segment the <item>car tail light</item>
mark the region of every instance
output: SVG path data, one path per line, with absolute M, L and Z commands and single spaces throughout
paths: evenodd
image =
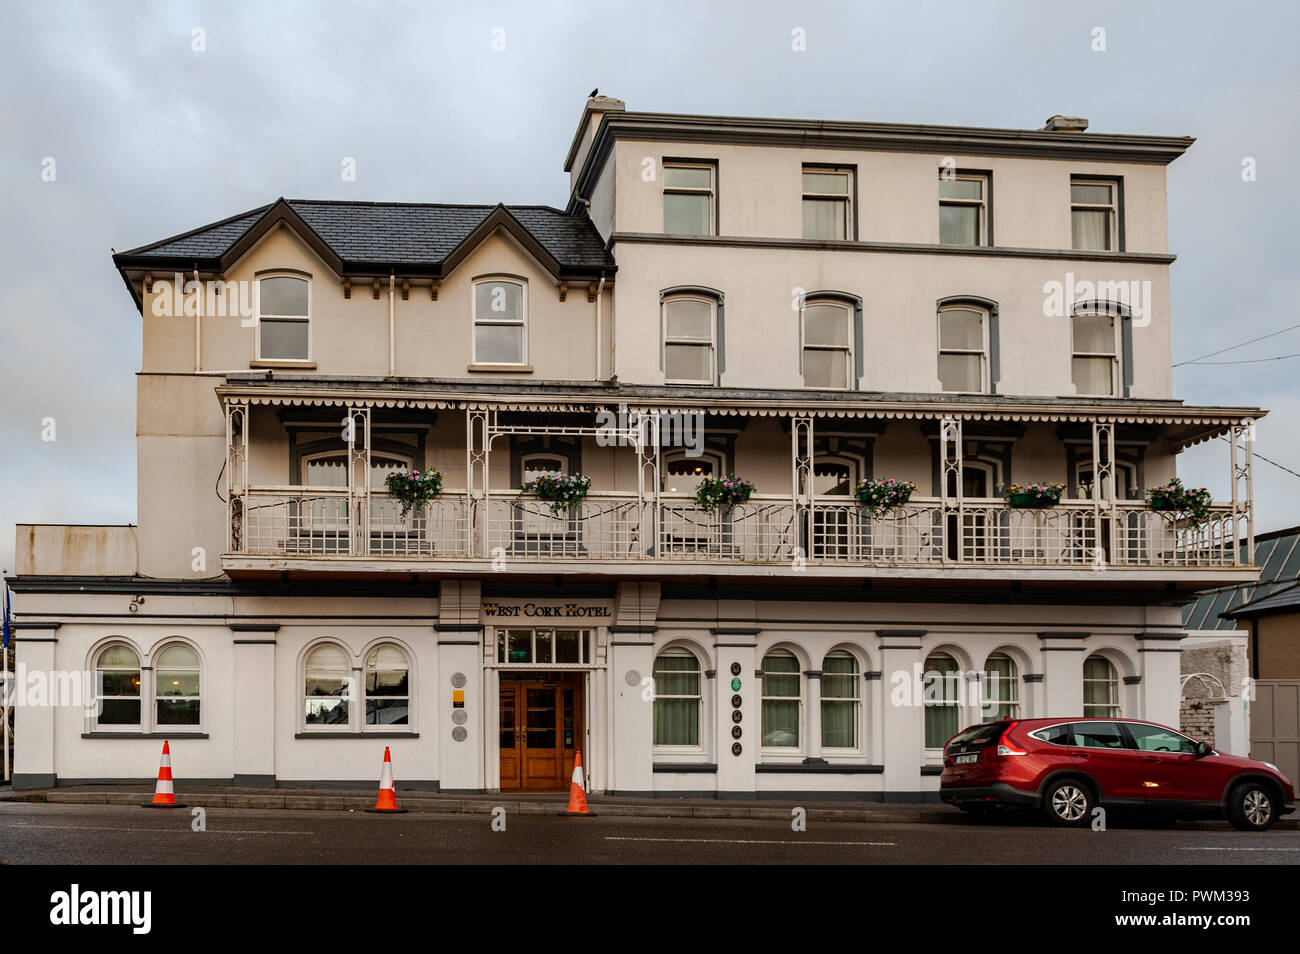
M 1021 749 L 1017 744 L 1013 743 L 1010 737 L 1010 733 L 1018 724 L 1018 722 L 1011 722 L 1003 732 L 1000 737 L 997 744 L 996 753 L 998 757 L 1022 756 L 1029 753 L 1025 750 Z

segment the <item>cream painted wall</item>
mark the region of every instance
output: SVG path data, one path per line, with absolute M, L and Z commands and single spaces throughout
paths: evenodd
M 945 158 L 954 160 L 956 169 L 992 172 L 994 242 L 1003 247 L 1070 249 L 1070 181 L 1072 174 L 1123 177 L 1127 251 L 1167 252 L 1165 168 L 1157 164 L 1090 162 L 934 154 L 630 141 L 617 142 L 613 158 L 617 179 L 617 231 L 663 233 L 662 175 L 648 181 L 641 173 L 648 158 L 660 169 L 667 159 L 708 159 L 718 164 L 719 235 L 776 238 L 802 238 L 802 167 L 804 163 L 856 167 L 858 240 L 870 242 L 935 243 L 939 241 L 938 176 Z

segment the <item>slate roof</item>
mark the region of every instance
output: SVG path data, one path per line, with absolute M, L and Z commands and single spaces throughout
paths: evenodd
M 1300 610 L 1300 584 L 1293 583 L 1289 586 L 1275 591 L 1271 594 L 1262 598 L 1251 600 L 1229 612 L 1230 617 L 1248 617 L 1268 612 L 1291 611 Z
M 1248 602 L 1261 601 L 1280 591 L 1289 590 L 1300 578 L 1300 527 L 1268 533 L 1256 538 L 1255 563 L 1262 568 L 1257 582 L 1208 590 L 1200 594 L 1197 599 L 1183 607 L 1183 626 L 1188 630 L 1198 631 L 1215 630 L 1236 630 L 1234 620 L 1221 618 L 1219 614 L 1236 610 Z
M 310 200 L 285 200 L 288 205 L 346 265 L 423 266 L 438 265 L 499 206 L 360 202 Z M 504 207 L 534 239 L 564 267 L 570 269 L 612 268 L 614 263 L 600 235 L 586 214 L 572 215 L 552 207 L 531 205 Z M 277 203 L 273 203 L 182 234 L 117 254 L 118 264 L 146 264 L 149 259 L 163 264 L 186 259 L 210 260 L 220 258 Z

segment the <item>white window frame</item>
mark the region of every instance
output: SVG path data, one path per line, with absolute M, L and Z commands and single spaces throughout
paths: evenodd
M 853 197 L 855 189 L 854 168 L 843 166 L 823 166 L 815 164 L 803 164 L 801 168 L 801 222 L 804 202 L 810 199 L 823 201 L 828 200 L 839 202 L 842 208 L 844 235 L 839 238 L 828 238 L 803 234 L 804 239 L 816 241 L 853 241 L 856 235 Z M 845 176 L 847 188 L 845 193 L 832 193 L 810 192 L 802 188 L 802 176 L 807 173 Z
M 930 710 L 950 708 L 957 712 L 956 731 L 960 732 L 964 727 L 963 722 L 966 707 L 961 704 L 961 694 L 965 686 L 961 660 L 951 650 L 940 648 L 927 652 L 923 660 L 922 683 L 922 733 L 923 751 L 927 762 L 933 762 L 941 757 L 943 744 L 948 740 L 936 747 L 931 747 L 926 744 L 926 716 Z M 932 671 L 928 664 L 932 658 L 941 654 L 951 660 L 956 668 L 952 671 L 932 670 L 941 674 L 938 685 L 942 687 L 940 697 L 933 702 L 925 697 L 925 674 Z M 951 672 L 956 672 L 956 679 L 964 682 L 951 690 L 954 681 Z M 951 698 L 948 694 L 950 689 L 954 694 Z
M 1083 717 L 1080 721 L 1108 721 L 1124 718 L 1123 705 L 1122 682 L 1118 666 L 1108 657 L 1100 653 L 1094 653 L 1084 658 L 1081 676 L 1082 686 L 1084 690 L 1081 705 Z M 1104 704 L 1108 710 L 1114 710 L 1101 715 L 1088 714 L 1089 707 L 1095 709 L 1103 704 L 1087 703 L 1087 688 L 1090 683 L 1103 683 L 1113 688 L 1113 692 L 1106 694 L 1114 701 Z M 1111 677 L 1104 680 L 1090 679 L 1086 676 L 1087 663 L 1094 658 L 1104 661 L 1109 668 Z
M 255 311 L 257 318 L 255 325 L 255 360 L 260 361 L 307 364 L 314 360 L 314 339 L 312 318 L 314 307 L 314 291 L 312 279 L 308 275 L 291 271 L 277 271 L 257 275 L 255 283 Z M 305 322 L 307 326 L 307 357 L 301 358 L 265 357 L 262 353 L 262 321 L 264 317 L 277 321 L 292 321 Z M 263 314 L 261 310 L 261 283 L 264 279 L 287 278 L 305 282 L 307 286 L 307 316 Z
M 990 392 L 990 364 L 989 359 L 991 324 L 991 316 L 988 309 L 971 304 L 953 303 L 940 306 L 936 316 L 936 339 L 938 346 L 938 364 L 944 355 L 967 355 L 978 354 L 980 358 L 980 388 L 977 392 L 944 389 L 941 373 L 939 377 L 940 392 L 956 394 L 969 393 L 986 394 Z M 982 345 L 979 351 L 943 347 L 942 325 L 944 313 L 950 311 L 967 311 L 976 313 L 981 317 Z
M 706 751 L 705 742 L 707 735 L 705 696 L 707 690 L 706 667 L 699 653 L 689 646 L 678 644 L 671 644 L 660 649 L 655 655 L 652 661 L 652 678 L 655 678 L 653 707 L 661 699 L 695 699 L 697 703 L 697 717 L 698 737 L 696 743 L 676 744 L 653 743 L 653 752 L 667 755 L 702 754 Z M 657 678 L 657 663 L 660 657 L 668 653 L 677 654 L 687 653 L 694 659 L 697 669 L 699 693 L 695 696 L 666 694 L 661 692 Z M 652 742 L 654 713 L 652 711 Z
M 854 305 L 836 298 L 810 298 L 802 301 L 800 305 L 800 353 L 799 358 L 800 370 L 804 389 L 821 390 L 836 390 L 851 391 L 855 389 L 856 381 Z M 825 345 L 810 345 L 807 338 L 806 311 L 809 306 L 833 306 L 845 312 L 847 337 L 845 346 Z M 808 350 L 835 351 L 843 352 L 845 363 L 845 387 L 808 384 L 805 357 Z
M 857 756 L 865 753 L 866 739 L 866 727 L 864 723 L 864 715 L 866 707 L 864 703 L 864 664 L 857 654 L 844 647 L 836 647 L 829 651 L 823 659 L 821 676 L 818 680 L 818 707 L 827 702 L 842 704 L 851 701 L 854 711 L 853 721 L 856 744 L 849 747 L 827 746 L 825 742 L 825 716 L 821 715 L 821 733 L 820 746 L 823 756 Z M 832 679 L 852 680 L 855 695 L 851 697 L 826 697 L 823 692 L 826 676 L 825 659 L 837 654 L 845 655 L 853 660 L 855 668 L 852 674 L 835 673 L 831 674 Z
M 1006 706 L 1013 710 L 1009 718 L 1018 719 L 1023 718 L 1023 696 L 1021 689 L 1023 681 L 1019 662 L 1015 656 L 1003 650 L 996 650 L 986 658 L 984 671 L 982 675 L 982 705 L 979 712 L 981 721 L 986 721 L 985 710 L 990 707 L 990 702 L 997 707 Z M 995 675 L 988 667 L 988 662 L 995 657 L 1002 657 L 1010 661 L 1011 669 L 1010 676 Z M 1009 687 L 1008 698 L 1004 700 L 995 698 L 990 695 L 990 686 L 998 683 L 1006 683 Z
M 205 683 L 203 672 L 203 657 L 195 646 L 181 639 L 171 639 L 158 646 L 151 658 L 151 670 L 154 676 L 150 704 L 150 724 L 157 730 L 176 733 L 191 732 L 202 732 L 205 718 L 205 707 L 203 703 L 203 690 Z M 158 690 L 158 681 L 161 670 L 159 664 L 162 654 L 168 650 L 176 646 L 183 647 L 195 656 L 195 669 L 198 679 L 198 696 L 162 696 Z M 164 725 L 158 721 L 158 713 L 157 706 L 160 701 L 178 701 L 180 700 L 196 700 L 199 705 L 199 720 L 195 723 L 171 723 Z M 187 670 L 171 670 L 179 672 Z
M 708 218 L 709 231 L 701 234 L 714 237 L 718 234 L 717 163 L 707 160 L 692 160 L 664 159 L 661 164 L 664 176 L 663 197 L 671 194 L 682 195 L 706 195 L 709 201 Z M 673 186 L 667 185 L 667 170 L 671 169 L 706 169 L 709 173 L 709 184 L 708 188 Z M 666 216 L 664 216 L 664 234 L 685 234 L 692 235 L 701 233 L 668 233 L 667 228 Z M 663 203 L 661 199 L 661 215 L 663 212 Z
M 114 639 L 96 647 L 92 655 L 92 670 L 94 681 L 94 699 L 97 704 L 91 716 L 92 731 L 105 732 L 148 732 L 152 721 L 145 685 L 145 675 L 147 671 L 142 654 L 132 645 L 120 639 Z M 139 679 L 138 691 L 136 696 L 100 695 L 101 682 L 99 675 L 102 668 L 100 661 L 104 654 L 115 648 L 125 649 L 134 655 L 136 662 L 135 671 Z M 100 723 L 101 707 L 98 702 L 108 700 L 127 700 L 136 699 L 140 705 L 140 714 L 136 723 Z M 129 672 L 133 670 L 118 667 L 110 667 L 107 672 Z
M 529 311 L 528 284 L 527 280 L 517 276 L 507 275 L 485 275 L 472 279 L 471 286 L 470 302 L 472 337 L 472 361 L 473 365 L 520 367 L 526 367 L 529 362 Z M 522 328 L 520 360 L 512 362 L 490 361 L 480 360 L 477 350 L 477 330 L 479 325 L 518 326 Z M 483 284 L 512 284 L 520 287 L 520 317 L 507 319 L 497 318 L 479 318 L 477 311 L 477 287 Z
M 990 175 L 986 173 L 955 173 L 945 176 L 945 170 L 941 169 L 939 175 L 939 181 L 977 181 L 981 183 L 981 198 L 977 200 L 946 197 L 940 196 L 939 201 L 940 211 L 945 206 L 964 206 L 977 208 L 978 222 L 976 245 L 971 246 L 954 243 L 943 243 L 940 230 L 940 243 L 960 247 L 985 247 L 989 245 L 988 236 L 988 226 L 989 214 L 988 199 L 990 188 Z
M 1070 317 L 1071 349 L 1071 385 L 1076 395 L 1094 397 L 1120 397 L 1123 383 L 1121 327 L 1122 315 L 1106 310 L 1089 308 L 1073 312 Z M 1073 379 L 1073 361 L 1076 357 L 1089 359 L 1108 358 L 1111 362 L 1111 392 L 1103 394 L 1085 394 L 1078 391 Z M 1113 351 L 1109 353 L 1079 351 L 1075 342 L 1074 318 L 1106 318 L 1111 321 Z
M 385 639 L 368 646 L 362 655 L 361 666 L 361 680 L 358 693 L 360 697 L 360 728 L 362 732 L 415 732 L 415 697 L 414 672 L 410 653 L 405 647 L 391 639 Z M 407 681 L 406 696 L 374 696 L 377 701 L 391 701 L 405 698 L 407 705 L 407 719 L 405 724 L 395 723 L 369 723 L 367 708 L 371 697 L 367 686 L 370 656 L 385 648 L 392 648 L 401 653 L 405 661 L 405 669 Z M 396 670 L 384 669 L 376 672 L 392 672 Z
M 351 651 L 340 642 L 328 638 L 311 643 L 305 650 L 301 658 L 297 690 L 298 704 L 297 723 L 302 734 L 344 735 L 356 732 L 358 703 L 362 694 L 360 686 L 356 685 L 358 671 Z M 316 651 L 326 647 L 333 648 L 343 653 L 345 662 L 345 694 L 341 696 L 307 696 L 306 684 L 311 658 Z M 347 721 L 340 724 L 312 724 L 307 722 L 306 711 L 306 701 L 313 699 L 325 699 L 342 698 L 348 705 Z M 360 717 L 364 720 L 364 711 Z
M 674 384 L 712 385 L 716 382 L 718 361 L 717 347 L 718 307 L 717 300 L 705 295 L 685 293 L 666 295 L 661 304 L 661 322 L 663 330 L 663 339 L 665 384 Z M 709 330 L 710 336 L 706 345 L 702 339 L 690 338 L 673 338 L 669 333 L 668 309 L 671 304 L 684 301 L 695 301 L 707 304 L 710 310 Z M 668 349 L 674 345 L 682 347 L 707 348 L 709 356 L 708 378 L 696 379 L 668 378 Z
M 574 625 L 530 625 L 526 622 L 518 625 L 503 624 L 493 627 L 492 666 L 499 669 L 555 671 L 568 670 L 582 670 L 595 668 L 591 658 L 594 651 L 593 643 L 596 631 L 592 628 Z M 579 635 L 579 663 L 544 662 L 537 663 L 537 634 L 539 630 L 554 633 L 560 630 L 576 631 Z M 510 662 L 508 656 L 509 645 L 506 640 L 510 632 L 529 631 L 530 660 L 526 662 Z M 552 642 L 552 657 L 556 655 L 557 640 Z
M 1071 240 L 1071 250 L 1119 252 L 1119 182 L 1114 179 L 1081 177 L 1075 176 L 1070 178 Z M 1104 210 L 1109 212 L 1109 249 L 1080 249 L 1074 245 L 1074 237 L 1073 216 L 1075 211 L 1096 211 Z M 1075 185 L 1088 186 L 1104 186 L 1110 189 L 1111 202 L 1105 204 L 1077 202 L 1073 200 L 1073 189 Z
M 790 655 L 796 662 L 796 670 L 791 673 L 773 671 L 774 675 L 788 676 L 795 675 L 798 679 L 798 696 L 768 696 L 765 691 L 765 676 L 758 677 L 759 698 L 758 728 L 760 752 L 764 754 L 792 756 L 802 754 L 807 750 L 808 736 L 806 705 L 807 680 L 803 671 L 803 663 L 799 655 L 787 646 L 777 645 L 766 650 L 760 660 L 760 666 L 766 674 L 766 659 L 773 654 L 781 653 Z M 767 701 L 795 701 L 797 705 L 797 724 L 798 742 L 792 746 L 772 746 L 764 743 L 765 729 L 763 723 L 763 704 Z

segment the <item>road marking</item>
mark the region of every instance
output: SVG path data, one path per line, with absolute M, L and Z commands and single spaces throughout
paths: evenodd
M 132 832 L 158 832 L 162 833 L 179 832 L 189 832 L 189 828 L 181 829 L 153 828 L 75 826 L 19 824 L 10 827 L 14 828 L 35 829 L 94 831 L 109 832 L 115 831 Z M 207 829 L 202 833 L 229 834 L 266 834 L 289 835 L 311 835 L 316 833 L 307 831 L 259 830 L 241 830 Z
M 1179 850 L 1196 851 L 1262 851 L 1295 852 L 1300 851 L 1300 847 L 1289 848 L 1279 847 L 1180 847 Z
M 897 843 L 887 842 L 857 842 L 798 840 L 754 840 L 732 839 L 687 838 L 642 837 L 620 836 L 604 836 L 605 840 L 643 842 L 688 843 L 768 845 L 801 845 L 894 847 Z

